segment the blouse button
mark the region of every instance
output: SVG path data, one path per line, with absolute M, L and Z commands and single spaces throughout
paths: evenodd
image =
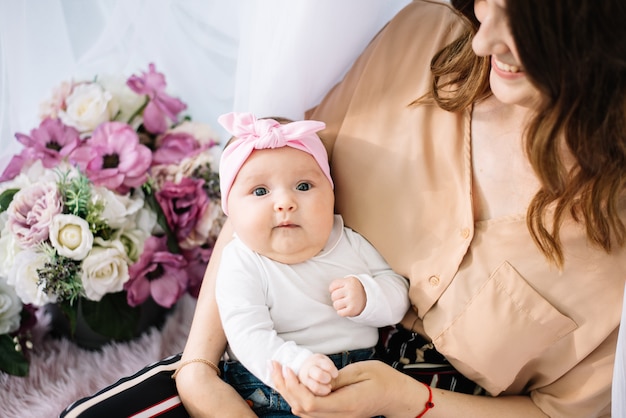
M 470 235 L 470 229 L 468 228 L 462 228 L 461 230 L 461 234 L 462 238 L 467 239 Z
M 439 277 L 435 276 L 431 276 L 429 279 L 429 281 L 430 285 L 434 287 L 437 286 L 440 282 L 440 281 Z

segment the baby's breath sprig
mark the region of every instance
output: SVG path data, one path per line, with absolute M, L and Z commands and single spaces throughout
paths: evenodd
M 28 350 L 32 350 L 33 348 L 33 344 L 32 339 L 28 338 L 30 337 L 25 336 L 15 335 L 12 340 L 15 345 L 14 347 L 16 352 L 25 352 Z
M 59 300 L 68 300 L 71 306 L 77 298 L 82 294 L 83 288 L 80 276 L 82 262 L 58 255 L 52 247 L 46 246 L 45 250 L 50 256 L 42 268 L 37 269 L 38 279 L 37 285 L 41 287 L 46 293 L 57 295 Z

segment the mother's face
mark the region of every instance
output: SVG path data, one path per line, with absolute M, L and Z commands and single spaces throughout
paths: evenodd
M 472 46 L 475 53 L 480 56 L 491 56 L 490 86 L 493 93 L 497 99 L 504 103 L 518 105 L 526 107 L 533 107 L 538 103 L 539 91 L 530 81 L 519 58 L 514 40 L 509 26 L 505 0 L 474 0 L 474 12 L 480 26 L 473 40 Z

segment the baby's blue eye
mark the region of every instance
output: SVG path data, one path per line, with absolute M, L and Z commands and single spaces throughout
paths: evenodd
M 267 194 L 268 192 L 267 188 L 259 187 L 255 189 L 254 189 L 252 193 L 256 196 L 262 196 Z
M 296 189 L 300 191 L 307 191 L 311 189 L 312 187 L 310 183 L 309 183 L 304 182 L 297 185 Z

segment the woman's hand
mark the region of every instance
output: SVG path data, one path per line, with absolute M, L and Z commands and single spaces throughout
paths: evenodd
M 398 418 L 415 417 L 424 412 L 426 404 L 429 400 L 429 392 L 425 385 L 379 361 L 371 360 L 351 364 L 340 370 L 339 375 L 333 383 L 333 392 L 326 396 L 316 396 L 300 383 L 291 369 L 274 362 L 272 378 L 276 388 L 291 406 L 293 414 L 306 418 L 368 417 L 382 415 L 388 418 Z M 434 408 L 428 411 L 427 417 L 446 417 L 450 416 L 516 418 L 521 417 L 528 418 L 533 417 L 546 418 L 545 414 L 534 404 L 529 396 L 502 396 L 498 397 L 480 396 L 452 392 L 439 389 L 432 389 Z
M 351 364 L 340 370 L 338 376 L 333 383 L 333 392 L 326 396 L 316 396 L 301 383 L 291 369 L 274 362 L 272 376 L 275 387 L 292 407 L 292 412 L 301 417 L 319 418 L 346 417 L 370 417 L 384 414 L 387 418 L 404 417 L 413 417 L 419 414 L 428 398 L 428 391 L 422 384 L 379 361 L 370 360 Z

